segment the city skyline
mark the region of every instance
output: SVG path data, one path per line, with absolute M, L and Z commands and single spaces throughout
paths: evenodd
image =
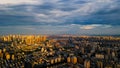
M 0 0 L 0 35 L 9 34 L 46 34 L 50 35 L 55 34 L 67 34 L 86 35 L 120 35 L 120 18 L 119 13 L 120 15 L 120 9 L 119 4 L 120 6 L 120 1 L 118 0 L 73 0 L 51 0 L 53 1 L 45 0 L 22 0 L 18 1 L 14 0 L 3 0 L 5 1 Z

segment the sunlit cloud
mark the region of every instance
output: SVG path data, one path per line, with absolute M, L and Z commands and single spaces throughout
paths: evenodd
M 91 30 L 89 29 L 101 28 L 108 28 L 113 27 L 111 25 L 107 25 L 97 24 L 92 24 L 90 25 L 81 25 L 80 29 Z
M 97 26 L 90 25 L 86 25 L 79 28 L 84 29 L 92 29 L 96 27 Z

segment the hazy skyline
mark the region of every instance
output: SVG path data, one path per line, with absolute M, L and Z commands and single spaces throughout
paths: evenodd
M 118 0 L 50 0 L 18 0 L 20 1 L 14 0 L 0 0 L 0 35 L 7 34 L 83 34 L 81 35 L 85 34 L 90 35 L 94 34 L 101 35 L 99 34 L 111 35 L 115 35 L 115 34 L 119 35 L 120 33 L 120 9 L 119 4 L 120 6 L 120 1 Z

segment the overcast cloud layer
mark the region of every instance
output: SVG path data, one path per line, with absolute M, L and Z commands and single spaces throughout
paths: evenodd
M 120 34 L 120 9 L 119 4 L 120 6 L 120 1 L 118 0 L 0 0 L 0 33 L 3 34 L 85 34 L 89 35 L 94 34 L 110 34 L 108 35 L 116 34 Z

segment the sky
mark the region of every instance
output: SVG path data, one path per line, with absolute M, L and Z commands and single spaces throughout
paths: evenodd
M 120 0 L 0 0 L 0 35 L 9 34 L 51 34 L 49 35 L 56 34 L 69 34 L 88 35 L 120 35 Z

